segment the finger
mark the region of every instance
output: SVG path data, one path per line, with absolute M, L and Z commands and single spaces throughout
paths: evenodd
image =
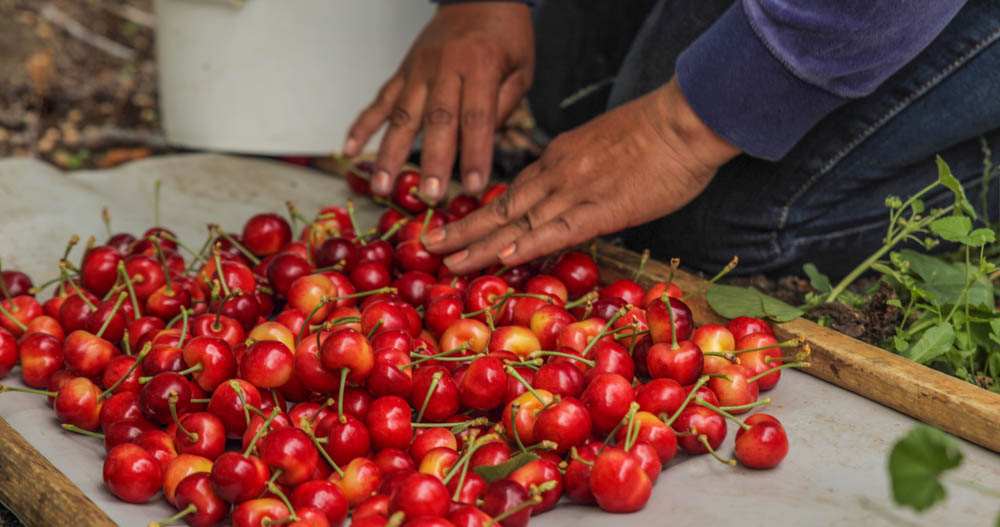
M 348 132 L 343 149 L 344 155 L 349 156 L 358 155 L 371 137 L 388 117 L 404 85 L 404 81 L 401 76 L 397 75 L 388 80 L 379 91 L 375 99 L 368 107 L 364 109 L 351 126 Z
M 601 217 L 601 208 L 593 202 L 584 202 L 573 207 L 544 224 L 530 231 L 507 246 L 500 249 L 495 257 L 504 265 L 517 265 L 588 240 L 605 232 L 600 228 L 601 222 L 594 220 Z
M 422 82 L 409 82 L 400 95 L 391 110 L 388 119 L 388 127 L 383 137 L 375 162 L 375 174 L 372 180 L 372 190 L 375 194 L 386 195 L 392 191 L 394 181 L 411 150 L 413 141 L 420 127 L 427 96 L 427 85 Z
M 461 78 L 454 76 L 439 81 L 431 88 L 423 121 L 424 130 L 420 192 L 433 200 L 439 200 L 444 197 L 456 157 L 458 132 L 459 98 L 461 91 Z
M 521 102 L 526 91 L 523 77 L 519 73 L 507 78 L 501 85 L 498 93 L 497 112 L 497 119 L 500 120 L 506 119 L 511 113 Z
M 538 177 L 540 170 L 540 164 L 536 162 L 526 168 L 514 181 L 507 190 L 484 207 L 473 212 L 459 220 L 427 233 L 423 240 L 428 250 L 437 253 L 449 252 L 464 248 L 526 214 L 529 209 L 548 195 L 551 188 L 550 178 Z
M 467 192 L 475 194 L 480 192 L 486 187 L 491 170 L 496 122 L 498 79 L 487 75 L 466 78 L 463 83 L 460 131 L 461 135 L 461 175 L 464 187 Z
M 453 271 L 461 273 L 485 267 L 496 262 L 501 251 L 532 231 L 534 227 L 545 225 L 551 220 L 566 212 L 573 206 L 573 202 L 559 194 L 550 194 L 547 198 L 541 201 L 537 206 L 533 207 L 524 215 L 487 236 L 483 239 L 468 246 L 466 254 L 460 258 L 449 258 L 446 262 Z

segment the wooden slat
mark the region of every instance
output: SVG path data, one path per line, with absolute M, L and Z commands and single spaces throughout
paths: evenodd
M 806 339 L 812 348 L 811 367 L 803 371 L 994 451 L 1000 452 L 1000 395 L 986 390 L 804 319 L 799 319 L 775 326 L 776 336 L 782 340 L 799 337 Z M 598 263 L 602 273 L 602 282 L 631 277 L 640 259 L 637 253 L 598 241 Z M 666 280 L 670 268 L 659 261 L 649 260 L 639 281 L 645 288 L 653 283 Z M 688 302 L 699 324 L 726 322 L 708 307 L 703 295 Z M 684 291 L 693 291 L 704 281 L 680 270 L 674 280 Z
M 116 527 L 115 523 L 74 485 L 71 481 L 34 448 L 4 420 L 0 417 L 0 500 L 13 511 L 29 527 L 71 526 L 80 527 Z

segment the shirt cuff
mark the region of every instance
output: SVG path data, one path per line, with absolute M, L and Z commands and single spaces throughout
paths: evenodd
M 798 78 L 772 53 L 751 26 L 739 1 L 735 4 L 679 56 L 675 73 L 679 87 L 695 113 L 714 132 L 749 155 L 773 161 L 780 160 L 818 121 L 849 100 L 831 93 Z

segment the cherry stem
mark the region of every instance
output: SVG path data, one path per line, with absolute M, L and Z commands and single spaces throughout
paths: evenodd
M 495 302 L 482 309 L 472 312 L 462 314 L 460 318 L 464 319 L 471 318 L 481 315 L 489 315 L 493 312 L 497 311 L 502 308 L 505 303 L 513 296 L 513 289 L 509 288 L 506 293 Z M 494 318 L 497 315 L 493 315 Z
M 384 322 L 381 318 L 376 323 L 371 329 L 366 336 L 367 340 L 371 340 L 375 334 L 382 326 Z
M 754 402 L 741 405 L 725 406 L 721 406 L 720 409 L 728 411 L 733 411 L 744 410 L 752 408 L 759 406 L 767 405 L 771 404 L 772 400 L 768 397 Z
M 79 287 L 74 281 L 70 280 L 70 285 L 75 291 L 77 295 L 81 297 L 85 303 L 90 309 L 92 311 L 96 311 L 97 307 L 86 297 Z
M 615 436 L 622 426 L 624 426 L 629 419 L 629 414 L 633 413 L 631 410 L 631 404 L 630 406 L 630 410 L 616 425 L 609 433 L 604 440 L 601 447 L 598 452 L 598 455 L 604 451 L 604 449 L 608 447 L 611 441 Z
M 150 351 L 152 346 L 152 342 L 146 342 L 134 362 L 123 376 L 117 380 L 114 384 L 98 395 L 98 401 L 111 396 L 116 389 L 138 368 L 143 360 Z M 127 346 L 127 335 L 125 341 Z
M 183 370 L 177 372 L 178 374 L 183 375 L 187 375 L 193 373 L 202 371 L 204 368 L 203 363 L 198 363 Z
M 464 351 L 470 348 L 470 344 L 468 341 L 457 347 L 447 351 L 432 355 L 423 356 L 422 358 L 412 361 L 410 363 L 398 365 L 397 369 L 402 370 L 406 368 L 421 364 L 421 363 L 433 360 L 439 360 L 443 357 Z
M 731 362 L 735 362 L 739 359 L 736 355 L 731 352 L 714 352 L 711 351 L 707 352 L 703 352 L 703 355 L 708 356 L 715 356 L 724 358 Z
M 812 365 L 808 362 L 793 362 L 791 363 L 787 363 L 771 368 L 752 377 L 746 380 L 749 382 L 753 382 L 758 380 L 770 374 L 785 368 L 808 367 Z
M 22 332 L 27 332 L 28 329 L 27 326 L 17 319 L 4 307 L 2 302 L 0 302 L 0 312 L 16 325 Z M 16 306 L 12 301 L 8 301 L 12 307 L 13 310 Z M 0 283 L 4 282 L 0 278 Z
M 726 465 L 732 466 L 736 466 L 737 462 L 733 459 L 725 459 L 718 455 L 718 453 L 711 446 L 706 435 L 704 434 L 698 434 L 697 439 L 708 451 L 715 459 L 722 463 Z
M 306 330 L 309 328 L 309 324 L 317 312 L 326 305 L 332 302 L 332 298 L 327 296 L 322 296 L 319 303 L 314 307 L 306 317 L 302 327 L 300 330 L 295 343 L 297 348 L 301 342 L 302 338 L 304 338 Z
M 201 404 L 207 404 L 211 402 L 211 398 L 193 398 L 190 400 L 192 403 Z
M 185 272 L 189 272 L 194 269 L 198 262 L 202 262 L 207 263 L 207 260 L 205 256 L 205 252 L 209 248 L 214 237 L 210 229 L 207 237 L 201 248 L 198 252 L 195 259 L 188 265 Z
M 313 442 L 320 454 L 336 473 L 342 478 L 344 477 L 344 472 L 332 458 L 326 450 L 320 439 L 317 438 L 311 424 L 313 423 L 305 422 L 303 423 L 303 430 L 310 439 Z
M 639 431 L 635 417 L 639 409 L 639 404 L 633 401 L 630 405 L 627 416 L 628 422 L 626 433 L 625 450 L 627 453 L 631 449 L 638 437 L 638 433 Z
M 532 298 L 540 300 L 545 302 L 548 304 L 553 304 L 554 302 L 553 298 L 547 295 L 530 293 L 517 293 L 510 295 L 510 298 Z
M 650 252 L 648 248 L 643 250 L 638 266 L 633 275 L 632 279 L 635 283 L 638 281 L 650 256 Z
M 74 247 L 79 241 L 79 236 L 76 234 L 72 234 L 65 248 L 63 257 L 62 258 L 63 260 L 67 259 L 70 253 Z
M 167 296 L 173 296 L 172 282 L 170 276 L 170 269 L 167 263 L 165 255 L 162 249 L 157 236 L 150 236 L 150 239 L 156 248 L 156 252 L 157 256 L 160 260 L 164 270 L 164 275 L 166 284 L 166 288 L 165 292 Z
M 440 361 L 447 362 L 465 362 L 472 361 L 478 358 L 481 355 L 468 355 L 470 356 L 450 357 L 439 357 L 434 360 Z M 429 357 L 415 352 L 411 352 L 410 356 L 419 360 Z M 412 364 L 412 362 L 408 364 Z
M 363 246 L 365 243 L 362 237 L 362 230 L 359 225 L 356 219 L 355 210 L 353 200 L 347 200 L 345 209 L 346 208 L 351 225 L 355 232 L 356 238 L 357 236 L 360 241 Z
M 680 258 L 672 258 L 669 263 L 670 271 L 668 275 L 668 278 L 665 284 L 664 292 L 666 293 L 669 289 L 670 285 L 672 285 L 675 275 L 680 263 Z
M 188 325 L 189 317 L 188 319 L 190 313 L 187 309 L 182 307 L 180 315 L 182 318 L 182 328 L 177 347 L 183 349 L 183 345 L 188 331 Z
M 64 279 L 64 276 L 60 275 L 60 276 L 46 281 L 39 285 L 32 287 L 29 291 L 30 294 L 35 295 L 43 291 L 50 286 Z
M 632 333 L 619 333 L 614 336 L 614 340 L 618 341 L 623 339 L 632 338 L 647 334 L 649 333 L 649 330 L 637 330 Z M 632 326 L 623 326 L 622 330 L 623 329 L 629 328 Z
M 380 236 L 380 240 L 387 241 L 393 237 L 410 219 L 405 218 L 401 218 L 392 224 L 388 230 Z
M 462 474 L 459 480 L 456 491 L 453 497 L 453 501 L 457 501 L 460 493 L 460 490 L 464 483 L 465 479 L 465 474 L 472 455 L 481 447 L 488 442 L 497 440 L 500 437 L 495 434 L 487 434 L 475 440 L 452 467 L 448 471 L 442 481 L 446 485 L 456 475 L 460 473 Z
M 587 345 L 581 353 L 582 356 L 587 356 L 595 344 L 608 333 L 608 331 L 613 325 L 616 322 L 628 312 L 627 308 L 623 307 L 616 312 L 606 323 L 605 325 L 598 333 Z
M 542 502 L 542 497 L 540 493 L 531 497 L 527 500 L 510 509 L 507 510 L 499 514 L 487 522 L 483 524 L 483 527 L 492 527 L 497 524 L 527 508 L 535 506 Z
M 577 448 L 575 446 L 570 448 L 570 458 L 572 461 L 576 461 L 590 467 L 593 467 L 594 463 L 583 459 L 579 456 Z
M 405 219 L 410 220 L 414 219 L 410 213 L 393 202 L 392 201 L 379 196 L 375 196 L 377 197 L 373 197 L 373 201 L 378 204 L 390 208 L 403 215 Z
M 553 351 L 539 350 L 530 354 L 529 357 L 542 356 L 555 356 L 567 358 L 584 364 L 591 368 L 595 367 L 596 361 L 588 359 L 569 353 L 558 351 Z
M 160 195 L 162 180 L 157 179 L 154 184 L 154 225 L 158 227 L 161 225 L 160 220 Z
M 252 262 L 254 266 L 259 265 L 261 260 L 244 246 L 244 245 L 231 236 L 217 225 L 212 225 L 216 234 L 227 241 L 239 250 L 245 257 Z
M 251 419 L 249 415 L 250 411 L 244 394 L 242 388 L 239 383 L 234 380 L 230 380 L 228 384 L 232 390 L 233 389 L 240 401 L 245 416 L 246 424 L 249 425 Z
M 738 263 L 738 257 L 734 255 L 734 258 L 718 273 L 709 280 L 690 293 L 681 298 L 682 301 L 686 301 L 690 298 L 701 294 L 713 285 L 718 280 L 727 274 L 733 269 L 735 268 Z
M 4 385 L 0 385 L 0 393 L 9 392 L 20 392 L 41 395 L 49 397 L 56 397 L 58 394 L 58 392 L 44 390 L 40 390 L 31 388 L 13 387 Z
M 128 274 L 123 261 L 119 261 L 118 266 L 118 272 L 124 281 L 134 310 L 135 316 L 138 317 L 141 312 L 139 303 L 133 287 L 132 280 Z
M 253 450 L 258 440 L 265 434 L 274 418 L 279 414 L 278 409 L 273 409 L 271 415 L 267 417 L 262 426 L 258 429 L 245 450 L 244 449 L 243 456 L 248 457 Z
M 544 362 L 541 358 L 537 359 L 522 361 L 518 361 L 504 360 L 504 364 L 514 367 L 523 367 L 531 369 L 537 371 Z
M 668 313 L 668 318 L 671 330 L 672 345 L 671 349 L 674 350 L 678 349 L 678 342 L 676 332 L 676 325 L 674 320 L 673 311 L 669 296 L 666 291 L 661 296 L 661 302 L 663 302 L 667 309 Z
M 467 429 L 474 426 L 483 426 L 489 424 L 488 418 L 481 417 L 462 422 L 442 423 L 433 423 L 411 422 L 411 427 L 416 428 L 449 428 L 453 433 L 458 434 Z
M 433 216 L 434 210 L 433 208 L 430 208 L 425 211 L 424 217 L 418 239 L 423 239 L 423 237 L 426 232 L 430 222 Z
M 521 409 L 520 404 L 515 403 L 511 405 L 511 412 L 510 421 L 512 430 L 511 432 L 519 449 L 523 452 L 528 452 L 519 436 L 519 434 L 516 420 Z
M 286 201 L 285 203 L 287 211 L 289 213 L 291 229 L 293 233 L 297 230 L 297 226 L 298 214 L 296 209 L 291 201 Z
M 342 271 L 346 264 L 346 260 L 342 259 L 335 264 L 327 267 L 319 268 L 312 270 L 310 274 L 318 274 L 331 271 L 338 272 Z
M 72 432 L 96 438 L 105 439 L 105 434 L 83 429 L 75 425 L 65 423 L 60 425 L 63 429 Z
M 199 438 L 198 434 L 188 431 L 182 424 L 178 416 L 176 406 L 179 398 L 176 391 L 172 390 L 168 397 L 168 402 L 170 413 L 180 432 L 186 435 L 191 442 L 197 442 Z
M 599 294 L 595 291 L 590 291 L 579 298 L 573 301 L 568 302 L 563 306 L 567 311 L 569 310 L 597 299 Z
M 804 340 L 803 338 L 795 338 L 772 345 L 765 346 L 740 350 L 735 350 L 730 353 L 737 355 L 750 352 L 761 351 L 772 349 L 794 347 L 803 344 Z
M 531 393 L 544 407 L 547 403 L 529 383 L 517 372 L 515 368 L 509 365 L 505 365 L 504 370 L 507 374 L 513 377 L 525 387 L 527 391 Z
M 131 347 L 129 340 L 130 340 L 130 335 L 127 328 L 123 330 L 123 335 L 121 344 L 122 344 L 124 354 L 127 356 L 132 356 Z
M 669 418 L 665 423 L 667 426 L 671 426 L 680 415 L 690 402 L 696 395 L 698 391 L 703 385 L 707 383 L 710 377 L 706 375 L 699 378 L 680 406 L 678 408 Z
M 340 383 L 338 392 L 337 405 L 338 419 L 341 424 L 347 423 L 343 411 L 343 403 L 345 386 L 347 377 L 350 372 L 350 368 L 346 367 L 342 367 L 340 373 Z
M 435 391 L 443 376 L 443 372 L 438 371 L 433 374 L 432 379 L 419 411 L 416 418 L 416 422 L 421 422 L 426 409 Z
M 319 418 L 323 411 L 333 405 L 336 401 L 332 397 L 328 397 L 319 408 L 315 410 L 313 414 L 308 420 L 308 421 L 311 426 L 315 426 L 318 422 Z M 341 398 L 337 400 L 342 400 L 342 396 Z M 338 413 L 340 410 L 338 407 Z
M 147 527 L 161 527 L 165 525 L 168 525 L 189 515 L 198 511 L 197 506 L 193 503 L 181 510 L 176 514 L 162 521 L 149 523 Z
M 122 303 L 127 295 L 127 293 L 123 292 L 119 294 L 119 295 L 112 309 L 109 313 L 96 334 L 96 337 L 101 338 L 109 326 L 112 320 L 116 314 Z
M 419 199 L 423 203 L 429 207 L 434 207 L 437 203 L 437 202 L 419 192 L 418 188 L 415 186 L 410 188 L 409 193 L 413 195 Z
M 741 426 L 745 430 L 749 430 L 750 426 L 745 424 L 732 414 L 721 408 L 706 401 L 700 397 L 696 397 L 695 400 L 696 403 L 718 413 L 724 417 L 731 420 Z M 767 399 L 765 404 L 769 404 L 771 399 Z
M 292 505 L 289 499 L 279 487 L 274 483 L 274 482 L 270 481 L 267 484 L 268 490 L 280 498 L 290 512 L 290 517 L 292 521 L 298 521 L 298 518 Z
M 212 254 L 215 265 L 215 273 L 226 297 L 230 297 L 231 293 L 228 284 L 224 276 L 218 244 L 212 250 Z

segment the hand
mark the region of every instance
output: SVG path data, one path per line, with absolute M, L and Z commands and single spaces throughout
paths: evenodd
M 526 168 L 504 193 L 479 210 L 454 223 L 427 233 L 423 241 L 429 250 L 438 253 L 459 251 L 446 258 L 445 263 L 455 274 L 463 274 L 499 262 L 505 265 L 516 265 L 601 235 L 649 221 L 676 211 L 696 197 L 710 182 L 718 167 L 740 152 L 715 134 L 692 112 L 674 79 L 668 84 L 645 96 L 608 112 L 589 122 L 556 138 L 547 148 L 539 160 Z
M 345 156 L 357 155 L 373 134 L 387 120 L 389 124 L 378 151 L 371 190 L 379 196 L 391 192 L 396 177 L 409 154 L 414 139 L 420 128 L 424 130 L 420 192 L 431 199 L 441 199 L 447 190 L 459 143 L 462 151 L 460 172 L 465 189 L 472 194 L 485 189 L 492 164 L 493 138 L 496 125 L 514 109 L 530 86 L 534 64 L 533 30 L 528 6 L 518 2 L 470 2 L 441 6 L 415 41 L 397 72 L 382 87 L 376 98 L 360 115 L 350 129 L 344 148 Z

